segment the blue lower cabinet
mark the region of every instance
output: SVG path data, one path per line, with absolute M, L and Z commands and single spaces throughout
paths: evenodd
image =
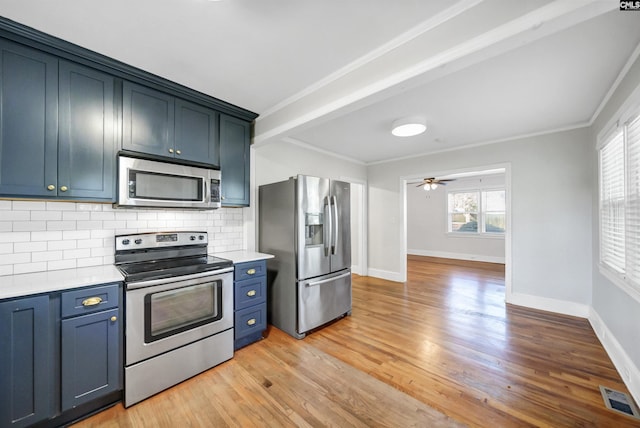
M 266 313 L 267 309 L 266 300 L 266 260 L 256 261 L 236 264 L 234 271 L 234 297 L 235 321 L 234 325 L 235 337 L 235 350 L 262 339 L 262 333 L 266 330 L 267 324 Z
M 62 361 L 61 396 L 62 411 L 68 410 L 119 389 L 119 326 L 120 322 L 119 308 L 62 320 L 61 361 Z
M 122 322 L 120 318 L 122 295 L 120 282 L 59 292 L 0 301 L 0 427 L 62 426 L 121 399 L 122 381 Z
M 50 403 L 53 376 L 50 365 L 54 359 L 52 341 L 49 335 L 51 321 L 48 295 L 17 299 L 0 302 L 0 427 L 25 427 L 49 418 L 53 413 Z

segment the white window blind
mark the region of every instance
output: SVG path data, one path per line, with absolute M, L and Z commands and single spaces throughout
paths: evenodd
M 625 198 L 624 183 L 625 179 L 624 156 L 624 134 L 621 130 L 611 137 L 600 151 L 600 224 L 601 228 L 600 251 L 601 262 L 619 272 L 624 272 L 625 262 L 625 233 L 624 226 Z
M 628 279 L 634 283 L 640 285 L 640 115 L 626 124 L 625 128 L 627 179 L 626 205 L 625 214 L 625 252 L 626 264 L 625 269 Z

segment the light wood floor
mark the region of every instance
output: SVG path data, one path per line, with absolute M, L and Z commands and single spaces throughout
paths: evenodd
M 80 423 L 75 427 L 110 427 L 337 426 L 439 427 L 444 426 L 503 427 L 640 427 L 639 421 L 605 409 L 598 386 L 602 385 L 628 392 L 586 320 L 504 304 L 504 272 L 501 265 L 471 262 L 454 264 L 447 260 L 409 256 L 408 282 L 404 284 L 366 277 L 353 276 L 353 314 L 313 333 L 300 342 L 271 327 L 266 339 L 237 351 L 233 359 L 128 409 L 118 405 Z

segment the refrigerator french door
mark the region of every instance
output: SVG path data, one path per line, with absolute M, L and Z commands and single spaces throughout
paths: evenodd
M 268 318 L 270 323 L 297 338 L 304 338 L 307 332 L 351 312 L 351 301 L 350 183 L 316 177 L 299 175 L 287 181 L 261 186 L 259 190 L 259 250 L 276 256 L 268 261 Z

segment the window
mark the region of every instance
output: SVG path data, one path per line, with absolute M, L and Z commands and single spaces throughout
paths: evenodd
M 600 229 L 600 259 L 601 265 L 615 272 L 628 285 L 640 291 L 640 116 L 635 116 L 606 139 L 599 151 L 599 191 Z
M 503 234 L 506 229 L 506 213 L 505 190 L 501 189 L 498 190 L 483 190 L 452 192 L 448 192 L 448 231 L 456 233 Z

